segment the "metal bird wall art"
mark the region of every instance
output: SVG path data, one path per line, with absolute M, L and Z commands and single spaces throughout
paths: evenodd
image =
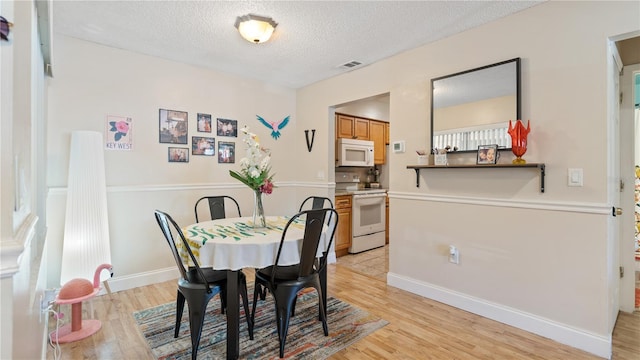
M 280 130 L 281 130 L 288 124 L 290 117 L 290 116 L 285 117 L 282 121 L 278 122 L 270 122 L 261 117 L 262 116 L 257 115 L 257 119 L 264 125 L 272 130 L 271 135 L 273 138 L 277 140 L 281 135 Z

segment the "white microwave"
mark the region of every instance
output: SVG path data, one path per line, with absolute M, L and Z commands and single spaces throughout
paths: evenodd
M 341 138 L 337 140 L 337 166 L 371 167 L 374 165 L 374 142 L 372 141 Z

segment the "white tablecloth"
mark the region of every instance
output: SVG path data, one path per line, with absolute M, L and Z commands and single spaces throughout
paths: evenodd
M 263 268 L 274 264 L 283 231 L 290 217 L 278 216 L 271 216 L 267 219 L 267 228 L 255 229 L 251 228 L 252 218 L 248 217 L 222 219 L 202 222 L 183 227 L 183 231 L 195 256 L 203 267 L 212 267 L 217 270 L 239 270 L 245 268 Z M 299 263 L 299 254 L 305 227 L 304 218 L 300 218 L 290 226 L 278 265 L 290 265 Z M 317 256 L 321 257 L 329 239 L 326 231 L 322 234 Z

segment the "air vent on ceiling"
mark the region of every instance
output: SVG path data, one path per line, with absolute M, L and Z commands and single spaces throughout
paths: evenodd
M 339 66 L 340 68 L 347 69 L 351 69 L 356 67 L 362 64 L 361 62 L 355 61 L 352 61 L 348 62 Z

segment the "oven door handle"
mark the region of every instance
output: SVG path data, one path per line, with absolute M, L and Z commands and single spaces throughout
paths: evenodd
M 384 204 L 386 196 L 372 195 L 359 195 L 356 197 L 354 197 L 354 206 Z

